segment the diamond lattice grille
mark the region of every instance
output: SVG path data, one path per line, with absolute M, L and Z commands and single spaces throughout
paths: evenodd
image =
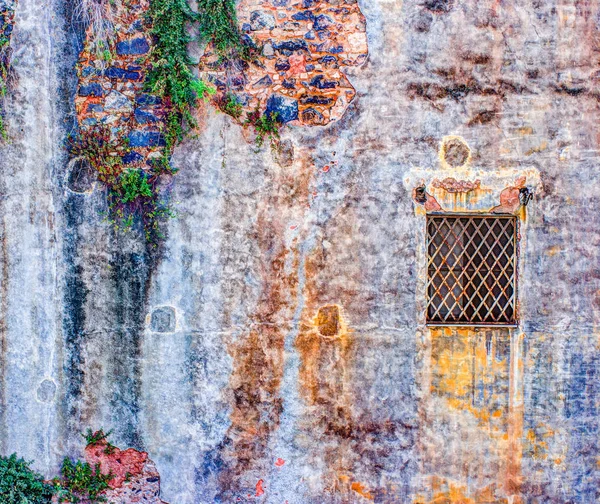
M 431 324 L 478 324 L 503 325 L 515 323 L 516 286 L 515 282 L 516 260 L 516 218 L 511 216 L 446 216 L 428 215 L 427 220 L 428 274 L 427 291 L 427 322 Z

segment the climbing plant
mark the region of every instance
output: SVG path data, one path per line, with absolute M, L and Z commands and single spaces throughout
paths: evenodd
M 165 134 L 166 144 L 161 166 L 165 169 L 169 168 L 169 159 L 172 149 L 196 123 L 191 111 L 199 99 L 214 93 L 213 88 L 195 77 L 190 68 L 191 62 L 186 48 L 190 40 L 185 24 L 196 21 L 196 15 L 190 10 L 187 0 L 154 0 L 150 2 L 149 16 L 155 41 L 151 56 L 152 60 L 151 67 L 147 80 L 147 89 L 158 96 L 167 104 L 167 113 Z
M 109 128 L 104 126 L 96 126 L 68 139 L 68 147 L 72 157 L 81 157 L 87 160 L 92 168 L 97 172 L 98 178 L 106 187 L 108 204 L 110 211 L 106 220 L 118 230 L 126 231 L 132 228 L 136 216 L 140 216 L 147 241 L 154 245 L 163 237 L 159 224 L 161 219 L 172 216 L 173 212 L 167 201 L 161 199 L 157 185 L 160 172 L 155 170 L 147 172 L 138 169 L 126 168 L 123 162 L 122 154 L 127 154 L 129 150 L 128 146 L 121 147 L 121 153 L 116 152 L 111 137 L 111 132 Z
M 233 0 L 198 0 L 198 12 L 196 16 L 199 26 L 199 32 L 201 41 L 212 44 L 221 57 L 226 59 L 239 57 L 246 58 L 250 56 L 250 50 L 249 46 L 243 43 L 238 24 L 235 1 Z
M 91 32 L 97 25 L 102 32 L 100 39 L 88 32 L 89 43 L 84 76 L 95 75 L 105 79 L 101 83 L 88 76 L 86 91 L 79 89 L 81 100 L 78 115 L 92 108 L 103 111 L 98 99 L 122 94 L 119 89 L 111 88 L 104 71 L 91 70 L 90 59 L 96 67 L 105 69 L 104 63 L 111 65 L 109 78 L 122 79 L 124 72 L 139 75 L 144 85 L 136 85 L 136 101 L 143 95 L 154 108 L 148 110 L 138 105 L 130 108 L 129 116 L 122 114 L 119 123 L 102 112 L 82 124 L 81 132 L 68 140 L 71 155 L 85 158 L 98 175 L 98 180 L 106 186 L 109 211 L 106 219 L 118 229 L 128 230 L 141 221 L 147 240 L 156 247 L 163 237 L 159 225 L 165 218 L 173 215 L 167 199 L 160 194 L 159 185 L 162 176 L 176 173 L 170 162 L 174 147 L 198 126 L 193 111 L 200 101 L 208 101 L 216 92 L 212 85 L 195 76 L 188 52 L 192 31 L 198 34 L 196 42 L 210 44 L 218 55 L 220 64 L 237 65 L 255 56 L 256 49 L 244 39 L 238 27 L 235 0 L 198 0 L 196 12 L 191 9 L 187 0 L 150 0 L 143 20 L 135 20 L 148 29 L 152 40 L 145 36 L 134 39 L 149 48 L 150 52 L 119 52 L 118 45 L 132 41 L 110 43 L 110 52 L 104 39 L 122 24 L 119 20 L 135 18 L 126 0 L 76 0 L 83 17 L 88 20 Z M 251 123 L 257 131 L 257 143 L 266 137 L 273 138 L 277 133 L 271 117 L 252 117 Z M 139 140 L 136 146 L 146 150 L 141 153 L 130 148 L 128 135 L 122 129 L 133 128 L 135 124 L 151 124 L 150 128 L 134 132 L 151 136 L 152 140 Z M 221 105 L 225 112 L 239 120 L 244 108 L 235 95 L 229 95 Z M 119 55 L 142 54 L 134 63 L 140 67 L 130 71 L 121 69 Z M 139 117 L 148 117 L 147 122 L 138 123 Z M 125 77 L 134 83 L 139 77 Z M 128 103 L 129 97 L 122 96 L 123 103 Z M 108 19 L 100 19 L 104 12 Z

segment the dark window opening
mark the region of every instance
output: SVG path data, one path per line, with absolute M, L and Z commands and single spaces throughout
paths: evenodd
M 515 216 L 503 216 L 427 215 L 427 226 L 428 278 L 427 285 L 427 323 L 432 325 L 516 325 L 516 245 L 517 223 Z

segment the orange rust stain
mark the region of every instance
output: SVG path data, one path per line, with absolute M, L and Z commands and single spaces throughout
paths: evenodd
M 353 482 L 351 485 L 351 490 L 352 490 L 360 496 L 370 500 L 374 500 L 374 496 L 370 493 L 365 485 L 359 482 Z
M 304 393 L 309 404 L 324 403 L 331 402 L 343 396 L 344 383 L 343 378 L 345 373 L 344 364 L 351 346 L 351 338 L 339 306 L 335 305 L 327 305 L 320 308 L 311 322 L 304 326 L 296 341 L 296 346 L 300 352 L 302 360 L 300 370 L 301 389 Z M 335 380 L 336 376 L 343 379 Z
M 231 424 L 227 432 L 221 455 L 227 464 L 218 477 L 225 498 L 235 495 L 243 485 L 241 475 L 252 469 L 265 469 L 273 464 L 268 452 L 269 439 L 278 428 L 283 407 L 280 389 L 283 376 L 285 335 L 290 331 L 297 300 L 299 253 L 295 246 L 296 240 L 287 248 L 285 238 L 291 217 L 303 208 L 308 199 L 312 171 L 305 165 L 302 170 L 284 172 L 275 178 L 273 186 L 275 190 L 258 212 L 255 237 L 261 256 L 261 293 L 246 333 L 230 346 L 229 352 L 233 359 L 233 370 L 229 380 L 232 395 L 230 420 Z M 229 316 L 226 309 L 226 324 Z
M 282 458 L 277 458 L 274 464 L 274 465 L 278 467 L 281 467 L 285 464 L 285 460 L 281 459 Z
M 431 500 L 421 497 L 415 499 L 414 504 L 504 504 L 508 504 L 508 500 L 497 496 L 497 488 L 494 484 L 478 490 L 476 490 L 471 495 L 466 486 L 458 485 L 440 478 L 433 478 L 432 488 L 435 492 Z M 519 502 L 514 499 L 513 504 Z
M 310 428 L 318 437 L 331 440 L 319 455 L 324 458 L 328 468 L 323 475 L 324 491 L 346 495 L 350 492 L 351 470 L 347 461 L 351 459 L 353 437 L 359 434 L 352 415 L 350 394 L 346 367 L 353 347 L 352 337 L 340 306 L 331 304 L 320 307 L 309 321 L 302 324 L 301 329 L 295 343 L 301 357 L 300 372 L 300 390 L 310 411 Z
M 255 496 L 258 497 L 264 495 L 265 492 L 264 491 L 263 484 L 264 482 L 261 478 L 256 484 L 256 491 Z

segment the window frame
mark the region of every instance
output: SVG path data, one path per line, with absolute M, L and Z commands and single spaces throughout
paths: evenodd
M 520 228 L 520 220 L 516 214 L 505 213 L 453 212 L 447 212 L 427 212 L 425 216 L 425 254 L 426 260 L 425 275 L 426 279 L 424 297 L 425 295 L 425 323 L 426 327 L 438 328 L 444 327 L 487 328 L 517 328 L 519 324 L 519 274 L 520 260 L 519 256 Z M 513 307 L 513 314 L 511 322 L 476 322 L 454 321 L 429 321 L 429 309 L 431 302 L 429 292 L 429 282 L 430 278 L 429 265 L 429 228 L 430 218 L 441 217 L 476 219 L 478 218 L 499 219 L 511 219 L 514 223 L 514 232 L 513 241 L 514 251 L 512 260 L 513 262 L 513 280 L 514 284 Z

